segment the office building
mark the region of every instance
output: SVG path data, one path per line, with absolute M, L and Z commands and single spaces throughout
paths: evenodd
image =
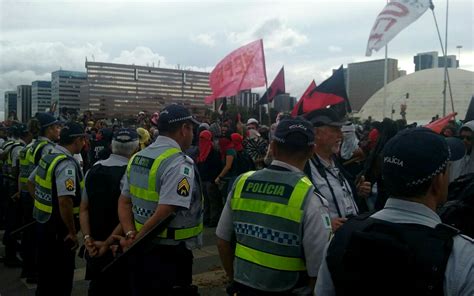
M 31 85 L 20 85 L 18 86 L 17 87 L 17 114 L 18 120 L 25 123 L 30 119 L 32 115 L 32 111 L 31 92 L 32 88 Z
M 372 95 L 384 86 L 384 79 L 385 59 L 380 59 L 376 60 L 348 64 L 347 71 L 346 89 L 353 111 L 359 111 L 360 109 Z M 387 84 L 401 76 L 404 72 L 398 70 L 398 60 L 389 58 L 387 62 Z
M 413 59 L 415 66 L 415 71 L 425 70 L 426 69 L 439 68 L 443 68 L 445 64 L 444 61 L 444 56 L 439 56 L 437 50 L 432 52 L 418 53 Z M 448 68 L 459 68 L 459 61 L 457 60 L 455 55 L 448 55 L 447 58 Z
M 38 112 L 42 112 L 49 111 L 51 104 L 51 81 L 33 81 L 32 84 L 32 100 L 31 98 L 32 104 L 32 116 Z
M 296 104 L 296 98 L 291 96 L 288 94 L 283 94 L 275 97 L 273 101 L 272 100 L 273 108 L 278 112 L 291 112 Z
M 17 92 L 15 91 L 6 91 L 4 94 L 4 102 L 5 114 L 4 112 L 5 119 L 16 119 L 17 115 Z
M 60 70 L 52 72 L 51 87 L 51 99 L 52 103 L 57 103 L 57 110 L 60 110 L 64 108 L 67 108 L 69 112 L 79 112 L 80 106 L 80 99 L 79 97 L 81 84 L 85 83 L 87 78 L 87 74 L 83 72 L 71 71 Z
M 168 104 L 175 103 L 181 104 L 189 108 L 192 113 L 202 115 L 211 106 L 204 103 L 205 97 L 211 94 L 209 83 L 209 73 L 178 69 L 169 69 L 154 67 L 107 63 L 86 61 L 87 77 L 87 82 L 81 89 L 81 111 L 91 110 L 96 117 L 107 118 L 136 116 L 138 112 L 146 110 L 151 113 L 158 111 Z

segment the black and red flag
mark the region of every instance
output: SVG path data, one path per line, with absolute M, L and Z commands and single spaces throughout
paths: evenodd
M 302 102 L 298 104 L 297 115 L 305 114 L 316 110 L 330 107 L 337 110 L 337 112 L 340 116 L 344 116 L 352 111 L 346 90 L 343 68 L 341 64 L 341 67 L 333 73 L 333 75 L 316 87 L 305 97 L 301 99 Z
M 259 105 L 267 104 L 270 102 L 272 102 L 275 97 L 282 94 L 286 93 L 285 86 L 284 67 L 282 67 L 270 86 L 259 101 L 258 102 Z
M 305 98 L 308 97 L 308 96 L 315 87 L 316 89 L 316 84 L 314 80 L 313 80 L 307 88 L 296 105 L 294 107 L 290 115 L 294 117 L 298 115 L 298 111 Z

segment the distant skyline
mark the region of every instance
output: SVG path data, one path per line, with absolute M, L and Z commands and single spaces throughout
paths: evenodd
M 22 1 L 0 0 L 0 112 L 4 110 L 3 93 L 21 84 L 29 84 L 35 80 L 51 80 L 51 72 L 61 69 L 85 72 L 84 62 L 86 57 L 90 60 L 172 68 L 179 67 L 208 72 L 228 53 L 238 47 L 259 38 L 264 40 L 267 75 L 270 83 L 281 67 L 285 66 L 287 91 L 298 98 L 313 78 L 318 84 L 328 77 L 333 69 L 349 63 L 384 58 L 383 50 L 376 52 L 369 58 L 364 55 L 369 33 L 377 14 L 385 7 L 386 0 L 347 1 L 340 0 L 324 1 L 166 1 L 69 1 Z M 420 52 L 441 51 L 431 11 L 427 11 L 423 16 L 393 39 L 389 45 L 389 57 L 398 60 L 400 69 L 414 72 L 413 56 Z M 473 1 L 467 0 L 449 1 L 449 23 L 448 54 L 458 55 L 457 45 L 462 45 L 460 63 L 460 68 L 474 71 L 473 26 L 474 22 Z M 434 1 L 436 14 L 443 38 L 444 34 L 446 0 Z

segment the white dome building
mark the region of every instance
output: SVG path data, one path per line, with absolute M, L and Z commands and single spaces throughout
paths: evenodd
M 387 98 L 385 108 L 385 116 L 391 118 L 392 105 L 395 112 L 393 115 L 393 120 L 401 118 L 400 111 L 400 105 L 405 102 L 407 106 L 406 117 L 408 122 L 428 123 L 436 114 L 442 117 L 443 109 L 443 94 L 444 68 L 435 68 L 415 72 L 411 74 L 398 78 L 387 85 Z M 474 72 L 458 69 L 453 69 L 448 69 L 450 78 L 454 104 L 454 108 L 458 115 L 457 119 L 463 119 L 465 115 L 471 99 L 474 94 Z M 357 115 L 362 119 L 366 119 L 370 116 L 376 120 L 383 120 L 383 101 L 384 91 L 382 87 L 366 102 Z M 447 86 L 446 113 L 448 114 L 452 112 L 451 102 L 449 93 L 449 89 Z M 407 93 L 409 94 L 409 99 L 404 99 Z

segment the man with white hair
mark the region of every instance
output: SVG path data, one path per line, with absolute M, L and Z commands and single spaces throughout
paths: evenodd
M 84 240 L 87 251 L 86 257 L 87 261 L 86 278 L 90 282 L 88 295 L 102 295 L 110 293 L 116 295 L 129 295 L 127 287 L 122 284 L 127 282 L 126 273 L 116 270 L 105 275 L 99 275 L 102 269 L 114 259 L 109 247 L 114 243 L 113 235 L 121 235 L 123 231 L 118 219 L 118 200 L 123 184 L 123 179 L 129 159 L 138 150 L 139 144 L 138 134 L 132 129 L 120 129 L 114 135 L 112 142 L 112 154 L 105 160 L 99 161 L 90 169 L 85 178 L 85 186 L 80 207 L 80 218 L 81 228 L 84 235 Z

